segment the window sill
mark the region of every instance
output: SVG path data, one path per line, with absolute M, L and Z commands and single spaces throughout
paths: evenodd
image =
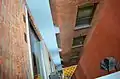
M 83 47 L 83 45 L 75 45 L 77 46 L 72 46 L 72 49 L 80 47 Z
M 78 30 L 88 28 L 91 26 L 89 25 L 81 25 L 83 26 L 79 25 L 75 27 L 74 30 Z

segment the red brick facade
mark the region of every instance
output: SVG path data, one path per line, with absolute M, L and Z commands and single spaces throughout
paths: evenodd
M 119 7 L 120 0 L 50 0 L 51 4 L 52 13 L 54 22 L 60 29 L 60 36 L 62 52 L 61 54 L 65 57 L 62 58 L 68 59 L 69 58 L 64 56 L 66 55 L 67 56 L 70 54 L 72 45 L 73 37 L 80 34 L 81 31 L 77 33 L 74 30 L 76 19 L 78 5 L 79 6 L 83 5 L 88 2 L 92 3 L 94 2 L 98 2 L 98 5 L 96 11 L 95 9 L 95 14 L 93 17 L 91 25 L 92 26 L 89 33 L 88 34 L 85 45 L 83 53 L 79 62 L 77 70 L 75 71 L 74 78 L 76 77 L 76 79 L 93 79 L 97 77 L 102 76 L 108 73 L 100 69 L 100 63 L 103 59 L 107 57 L 112 56 L 119 61 L 120 61 L 120 38 L 119 34 L 120 26 L 120 12 Z
M 96 20 L 93 24 L 90 34 L 88 36 L 87 42 L 86 42 L 83 54 L 79 62 L 79 63 L 78 67 L 82 67 L 82 68 L 84 72 L 82 72 L 86 75 L 86 79 L 93 79 L 97 77 L 102 76 L 108 73 L 100 69 L 100 62 L 105 58 L 111 56 L 115 57 L 119 62 L 120 60 L 120 34 L 119 36 L 120 28 L 120 9 L 119 11 L 120 3 L 119 5 L 120 1 L 118 0 L 101 0 L 98 7 L 99 7 L 99 12 L 94 19 Z M 78 75 L 82 73 L 78 68 L 75 73 L 77 76 L 77 78 L 75 79 L 85 79 L 81 77 L 83 76 Z
M 86 3 L 94 3 L 98 1 L 99 0 L 50 0 L 52 14 L 54 23 L 55 24 L 60 28 L 60 39 L 61 47 L 62 51 L 61 54 L 64 60 L 66 60 L 70 57 L 67 57 L 70 55 L 72 46 L 73 38 L 78 36 L 81 34 L 87 34 L 88 30 L 89 29 L 85 29 L 83 32 L 83 30 L 77 31 L 74 30 L 75 26 L 77 13 L 78 7 L 79 6 L 84 5 Z
M 28 54 L 27 43 L 25 42 L 24 33 L 26 33 L 26 29 L 25 24 L 23 17 L 24 13 L 25 14 L 23 3 L 19 1 L 23 1 L 21 0 L 4 0 L 0 0 L 0 56 L 3 63 L 1 64 L 0 65 L 0 79 L 27 79 L 27 67 L 28 69 L 27 60 L 28 56 L 27 56 Z M 2 5 L 1 2 L 1 1 L 2 1 Z

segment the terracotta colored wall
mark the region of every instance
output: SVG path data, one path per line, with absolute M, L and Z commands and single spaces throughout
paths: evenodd
M 80 65 L 81 64 L 77 64 L 79 65 L 77 68 L 74 75 L 76 79 L 86 79 L 86 75 L 85 75 L 83 70 L 81 66 Z
M 97 19 L 95 25 L 94 25 L 92 30 L 91 31 L 90 35 L 88 36 L 88 40 L 86 44 L 85 45 L 84 51 L 80 61 L 79 62 L 79 66 L 81 65 L 82 68 L 87 78 L 88 79 L 93 79 L 100 76 L 107 74 L 107 73 L 101 70 L 100 67 L 100 61 L 104 59 L 106 57 L 113 56 L 118 60 L 120 61 L 120 34 L 119 36 L 120 28 L 120 9 L 119 11 L 120 5 L 119 7 L 120 0 L 103 0 L 101 5 L 100 11 L 97 17 L 95 18 Z M 78 75 L 82 73 L 76 73 L 79 77 L 76 79 L 82 79 L 81 76 Z M 79 71 L 78 69 L 77 71 Z
M 0 79 L 27 79 L 26 77 L 27 69 L 28 65 L 27 67 L 27 51 L 28 53 L 27 47 L 27 43 L 25 42 L 24 33 L 26 33 L 26 29 L 24 19 L 23 21 L 23 17 L 24 11 L 23 6 L 20 2 L 20 0 L 2 0 L 2 2 L 0 14 L 0 59 L 4 63 L 0 64 Z

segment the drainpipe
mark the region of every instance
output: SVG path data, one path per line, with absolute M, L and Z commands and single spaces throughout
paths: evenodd
M 28 15 L 27 8 L 25 4 L 26 19 L 26 28 L 27 34 L 26 32 L 27 38 L 27 40 L 28 44 L 27 42 L 28 46 L 28 57 L 29 61 L 28 65 L 30 68 L 29 72 L 30 74 L 30 78 L 28 79 L 34 79 L 33 69 L 32 60 L 31 48 L 30 43 L 30 39 L 29 35 L 30 37 L 29 32 L 29 28 Z

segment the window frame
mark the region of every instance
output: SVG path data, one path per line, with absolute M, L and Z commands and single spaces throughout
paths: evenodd
M 61 49 L 61 44 L 60 37 L 60 33 L 56 33 L 56 40 L 58 48 Z
M 76 48 L 76 47 L 83 47 L 83 45 L 87 35 L 78 36 L 78 37 L 73 38 L 73 42 L 72 42 L 72 48 Z M 81 38 L 80 41 L 83 42 L 82 44 L 74 44 L 74 39 L 76 39 L 76 38 Z M 83 41 L 82 41 L 83 38 Z M 82 38 L 82 37 L 84 37 Z
M 75 25 L 75 30 L 86 28 L 90 27 L 92 25 L 90 25 L 92 21 L 96 8 L 98 3 L 93 3 L 89 4 L 91 3 L 87 3 L 81 6 L 78 6 L 77 11 L 77 13 Z M 85 7 L 89 7 L 87 8 L 92 7 L 93 7 L 92 11 L 90 15 L 85 17 L 80 18 L 83 19 L 85 19 L 87 17 L 88 18 L 89 17 L 90 23 L 88 24 L 77 24 L 78 20 L 79 16 L 78 18 L 79 14 L 78 16 L 79 11 L 83 11 L 81 9 L 85 10 L 84 9 Z

